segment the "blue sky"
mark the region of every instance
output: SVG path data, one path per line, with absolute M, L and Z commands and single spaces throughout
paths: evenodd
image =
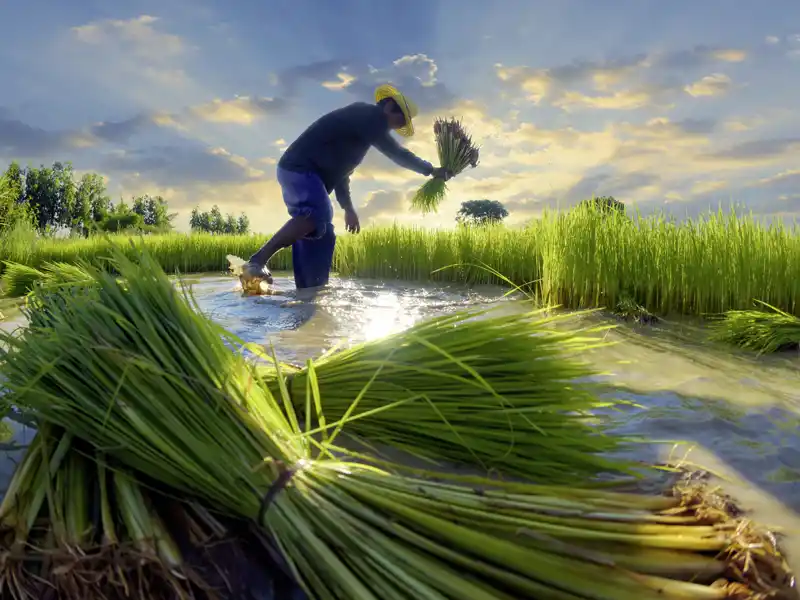
M 408 197 L 425 179 L 399 168 L 373 149 L 353 180 L 353 198 L 364 223 L 396 222 L 449 226 L 462 200 L 485 198 L 502 200 L 510 211 L 512 224 L 522 222 L 553 206 L 565 207 L 593 194 L 611 194 L 645 212 L 662 209 L 683 217 L 736 201 L 768 219 L 792 220 L 800 211 L 800 112 L 795 109 L 800 91 L 800 3 L 784 0 L 761 3 L 725 0 L 657 2 L 653 0 L 494 0 L 412 0 L 387 4 L 365 0 L 270 0 L 266 1 L 172 0 L 126 2 L 32 0 L 5 6 L 0 55 L 3 90 L 0 99 L 0 160 L 36 164 L 69 159 L 77 171 L 101 172 L 115 198 L 143 193 L 162 194 L 179 214 L 176 225 L 186 230 L 190 209 L 218 204 L 224 212 L 247 212 L 256 231 L 274 231 L 285 218 L 274 167 L 282 149 L 320 114 L 356 100 L 370 101 L 375 86 L 390 81 L 421 105 L 415 135 L 406 145 L 424 158 L 436 163 L 432 126 L 434 117 L 459 116 L 482 147 L 481 164 L 454 179 L 439 214 L 423 218 L 409 210 Z

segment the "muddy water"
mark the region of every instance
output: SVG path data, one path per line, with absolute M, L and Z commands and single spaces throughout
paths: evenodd
M 666 322 L 654 327 L 621 326 L 606 336 L 614 345 L 588 352 L 586 358 L 602 373 L 597 378 L 613 385 L 617 396 L 632 400 L 646 408 L 619 424 L 619 431 L 645 436 L 655 443 L 649 449 L 653 459 L 679 458 L 712 470 L 724 479 L 725 489 L 753 511 L 758 520 L 786 530 L 786 546 L 796 573 L 800 568 L 800 357 L 763 358 L 708 346 L 693 322 Z M 190 280 L 201 311 L 247 341 L 274 345 L 280 359 L 298 363 L 338 344 L 354 343 L 398 332 L 423 318 L 481 305 L 496 306 L 503 311 L 527 311 L 529 304 L 503 295 L 507 290 L 491 286 L 424 285 L 349 279 L 332 281 L 331 287 L 312 301 L 297 301 L 290 278 L 278 276 L 275 284 L 281 296 L 242 297 L 233 278 L 203 276 Z M 4 484 L 13 469 L 12 462 L 0 463 L 0 483 Z M 5 329 L 20 325 L 19 317 L 11 316 L 0 324 Z M 31 434 L 17 425 L 16 441 L 22 442 Z M 588 318 L 602 323 L 603 317 L 596 315 Z

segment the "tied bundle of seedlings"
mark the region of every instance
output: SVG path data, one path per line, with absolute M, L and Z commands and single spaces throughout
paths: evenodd
M 693 499 L 709 500 L 704 491 L 651 497 L 581 489 L 578 483 L 562 488 L 499 483 L 477 477 L 468 488 L 442 478 L 437 482 L 395 475 L 372 466 L 335 457 L 333 439 L 320 444 L 300 426 L 284 385 L 277 397 L 253 380 L 253 368 L 224 344 L 223 330 L 198 314 L 147 255 L 135 266 L 120 256 L 115 267 L 126 282 L 125 289 L 109 274 L 96 270 L 97 298 L 90 302 L 75 298 L 53 307 L 49 327 L 30 330 L 20 337 L 4 336 L 6 347 L 2 371 L 17 403 L 103 449 L 120 462 L 174 489 L 203 499 L 208 506 L 257 522 L 292 575 L 314 599 L 403 600 L 410 598 L 490 600 L 533 599 L 576 600 L 755 599 L 762 589 L 781 584 L 785 576 L 779 556 L 764 535 L 755 532 L 740 538 L 745 525 L 728 513 L 699 510 Z
M 161 520 L 153 511 L 143 491 L 124 472 L 109 472 L 102 463 L 96 463 L 75 449 L 73 436 L 44 424 L 34 438 L 12 479 L 0 508 L 0 538 L 5 557 L 0 576 L 2 587 L 12 599 L 67 598 L 76 600 L 90 598 L 123 597 L 131 590 L 139 590 L 154 598 L 190 598 L 189 579 L 183 570 L 181 556 Z
M 88 284 L 91 280 L 85 266 L 60 262 L 45 262 L 40 269 L 18 263 L 6 262 L 4 272 L 0 280 L 3 288 L 3 292 L 6 297 L 17 297 L 24 296 L 38 287 L 48 288 L 65 285 Z
M 763 354 L 800 349 L 800 318 L 792 315 L 761 301 L 757 301 L 762 308 L 758 310 L 745 310 L 729 311 L 712 319 L 710 341 L 725 343 Z
M 586 380 L 596 374 L 577 356 L 604 343 L 600 338 L 607 326 L 576 330 L 560 330 L 555 326 L 575 316 L 545 315 L 544 311 L 497 316 L 486 310 L 469 310 L 423 321 L 400 333 L 331 353 L 313 362 L 313 380 L 310 369 L 288 368 L 289 392 L 296 409 L 302 411 L 316 393 L 324 400 L 313 430 L 324 438 L 336 436 L 346 422 L 348 437 L 355 437 L 362 444 L 387 445 L 426 460 L 464 463 L 489 471 L 524 477 L 543 483 L 568 483 L 592 478 L 600 474 L 631 475 L 639 465 L 607 456 L 633 441 L 605 433 L 611 415 L 623 407 L 622 402 L 601 398 Z M 268 365 L 259 371 L 274 395 L 279 393 L 281 382 L 278 371 Z
M 437 119 L 434 124 L 434 130 L 440 166 L 449 171 L 454 177 L 470 166 L 475 169 L 479 162 L 479 149 L 475 144 L 460 122 L 455 119 Z M 412 198 L 412 206 L 424 214 L 437 211 L 439 205 L 447 191 L 446 182 L 440 178 L 432 178 L 420 187 Z
M 633 475 L 641 465 L 607 456 L 633 441 L 604 433 L 613 410 L 621 409 L 625 403 L 598 397 L 591 385 L 579 382 L 597 374 L 576 357 L 590 349 L 604 344 L 599 338 L 609 327 L 595 327 L 580 331 L 559 331 L 553 326 L 581 315 L 545 315 L 545 311 L 496 317 L 486 310 L 471 310 L 424 321 L 403 332 L 328 355 L 314 362 L 317 389 L 324 402 L 314 433 L 336 436 L 344 421 L 348 421 L 347 434 L 363 445 L 383 444 L 430 461 L 451 461 L 547 483 L 567 483 L 600 475 Z M 283 364 L 283 373 L 289 375 L 289 392 L 296 410 L 303 412 L 311 394 L 308 370 Z M 55 278 L 35 289 L 41 292 L 69 289 L 73 296 L 90 284 L 89 265 L 79 265 L 59 283 Z M 53 305 L 65 302 L 65 294 L 53 294 L 44 305 L 32 294 L 28 321 L 33 325 L 44 324 Z M 266 368 L 259 372 L 274 396 L 280 393 L 278 370 Z
M 227 526 L 201 507 L 182 503 L 143 487 L 127 471 L 108 467 L 103 456 L 82 445 L 69 434 L 42 424 L 14 474 L 0 508 L 0 542 L 4 556 L 0 574 L 0 597 L 21 600 L 56 598 L 77 600 L 122 598 L 205 599 L 250 598 L 246 569 L 261 570 L 265 565 L 255 563 L 243 554 L 245 540 L 232 537 Z M 271 581 L 260 586 L 260 593 L 269 593 Z

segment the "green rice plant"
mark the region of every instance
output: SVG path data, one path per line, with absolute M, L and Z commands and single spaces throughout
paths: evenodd
M 518 285 L 536 281 L 534 295 L 544 304 L 575 308 L 613 308 L 627 298 L 656 316 L 673 313 L 699 315 L 751 308 L 754 296 L 788 313 L 800 317 L 800 229 L 778 223 L 767 226 L 749 216 L 719 212 L 679 223 L 660 215 L 645 217 L 604 211 L 589 203 L 567 212 L 549 212 L 524 227 L 461 227 L 437 230 L 400 226 L 366 228 L 358 235 L 338 236 L 333 267 L 340 276 L 475 284 L 506 283 L 487 270 L 468 265 L 486 265 Z M 265 237 L 175 233 L 143 236 L 139 241 L 167 272 L 227 271 L 227 255 L 248 256 L 262 244 Z M 65 240 L 41 237 L 20 246 L 18 253 L 0 258 L 36 268 L 47 262 L 103 264 L 112 246 L 121 246 L 129 257 L 136 253 L 126 235 Z M 270 265 L 276 271 L 291 268 L 291 252 L 280 251 Z
M 800 348 L 800 319 L 758 300 L 763 309 L 757 310 L 730 311 L 711 319 L 709 340 L 724 343 L 755 351 L 760 355 Z
M 568 315 L 545 315 L 544 311 L 497 316 L 486 310 L 468 310 L 424 321 L 402 332 L 330 353 L 313 362 L 313 390 L 310 369 L 292 369 L 288 389 L 295 407 L 300 413 L 316 392 L 324 399 L 314 432 L 334 439 L 345 423 L 348 433 L 367 444 L 384 444 L 430 461 L 450 461 L 468 464 L 488 472 L 497 471 L 549 484 L 587 481 L 601 473 L 630 474 L 640 465 L 606 456 L 631 441 L 604 433 L 610 412 L 622 408 L 623 403 L 599 398 L 588 380 L 596 374 L 578 357 L 591 348 L 605 345 L 600 336 L 610 328 L 606 326 L 559 332 L 554 326 L 576 318 Z M 277 370 L 269 366 L 261 372 L 273 394 L 278 395 L 282 382 Z
M 440 166 L 449 171 L 454 177 L 470 166 L 475 169 L 479 161 L 479 150 L 459 121 L 455 119 L 437 119 L 434 123 L 434 130 Z M 437 211 L 439 204 L 446 194 L 447 188 L 445 180 L 441 178 L 432 178 L 420 187 L 412 198 L 412 207 L 421 210 L 423 214 Z
M 85 238 L 59 238 L 39 236 L 15 247 L 0 257 L 4 261 L 18 262 L 37 268 L 46 263 L 70 263 L 87 262 L 94 265 L 104 265 L 106 258 L 116 249 L 122 249 L 126 256 L 135 257 L 137 252 L 130 240 L 137 240 L 154 255 L 164 270 L 171 273 L 178 271 L 185 273 L 214 272 L 224 272 L 228 266 L 226 255 L 248 256 L 256 251 L 264 242 L 267 236 L 257 235 L 217 235 L 205 233 L 169 233 L 157 235 L 145 235 L 133 239 L 129 234 L 113 234 L 95 235 Z M 272 260 L 274 270 L 291 269 L 291 251 L 280 251 Z
M 92 269 L 96 292 L 90 300 L 72 295 L 52 306 L 48 326 L 30 328 L 18 336 L 0 334 L 5 343 L 0 371 L 19 406 L 103 450 L 127 467 L 190 497 L 202 499 L 210 508 L 257 522 L 292 575 L 314 599 L 397 600 L 408 598 L 499 600 L 546 597 L 561 600 L 654 600 L 700 598 L 753 598 L 785 584 L 789 576 L 768 535 L 737 519 L 702 486 L 688 486 L 664 497 L 582 489 L 579 481 L 564 487 L 503 483 L 481 478 L 466 480 L 438 475 L 438 481 L 403 476 L 340 456 L 332 438 L 320 444 L 301 423 L 283 384 L 277 397 L 255 381 L 253 367 L 224 343 L 225 331 L 194 310 L 184 288 L 183 295 L 147 254 L 135 264 L 119 254 L 114 256 L 115 270 L 125 283 L 101 269 Z M 309 417 L 323 402 L 315 393 L 307 408 Z M 313 390 L 317 383 L 312 370 L 308 379 Z

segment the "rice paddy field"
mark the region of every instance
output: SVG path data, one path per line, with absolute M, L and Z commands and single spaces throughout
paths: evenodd
M 367 228 L 358 235 L 339 235 L 333 267 L 341 276 L 450 283 L 500 283 L 504 278 L 518 285 L 528 284 L 540 301 L 570 308 L 612 307 L 622 300 L 632 300 L 654 313 L 698 315 L 752 307 L 754 298 L 796 316 L 800 313 L 800 229 L 776 224 L 768 227 L 750 217 L 721 212 L 708 215 L 699 220 L 676 223 L 662 216 L 644 218 L 605 213 L 590 206 L 570 211 L 551 213 L 523 228 L 491 227 L 461 227 L 449 231 L 396 226 Z M 228 269 L 227 255 L 247 257 L 257 250 L 268 236 L 169 235 L 143 237 L 142 242 L 167 272 L 189 273 L 222 272 Z M 108 254 L 109 244 L 127 244 L 127 237 L 75 239 L 34 239 L 10 236 L 0 251 L 0 259 L 36 267 L 48 261 L 71 263 L 81 260 L 96 261 Z M 291 269 L 290 251 L 282 251 L 271 261 L 272 270 Z
M 752 309 L 754 300 L 761 300 L 791 316 L 800 314 L 800 230 L 782 227 L 768 228 L 751 219 L 720 213 L 697 222 L 674 224 L 662 218 L 630 219 L 589 209 L 550 215 L 522 229 L 495 227 L 436 231 L 398 227 L 365 229 L 359 236 L 339 236 L 335 260 L 336 275 L 329 288 L 311 301 L 300 301 L 294 293 L 289 252 L 281 252 L 272 263 L 278 296 L 242 296 L 235 278 L 225 274 L 228 254 L 247 258 L 264 241 L 262 236 L 167 235 L 142 237 L 142 242 L 167 272 L 186 272 L 200 310 L 233 334 L 258 345 L 271 345 L 281 360 L 299 365 L 336 345 L 351 345 L 404 331 L 426 319 L 469 308 L 490 307 L 502 314 L 520 314 L 535 304 L 559 304 L 564 312 L 629 302 L 661 317 L 648 325 L 620 320 L 606 310 L 581 314 L 581 324 L 614 326 L 602 335 L 609 344 L 582 353 L 611 397 L 631 401 L 631 408 L 617 415 L 614 432 L 646 438 L 633 458 L 657 462 L 676 461 L 706 469 L 762 523 L 783 530 L 792 571 L 800 572 L 800 357 L 796 352 L 763 355 L 709 341 L 704 314 Z M 43 240 L 4 248 L 6 260 L 39 267 L 48 262 L 97 261 L 124 238 L 84 240 Z M 0 327 L 8 331 L 26 324 L 13 303 L 5 302 Z M 7 460 L 0 463 L 0 484 L 5 489 L 20 451 L 7 449 Z M 14 445 L 30 442 L 32 431 L 13 421 Z M 424 460 L 382 449 L 407 464 L 424 466 Z M 524 287 L 510 294 L 508 282 Z

